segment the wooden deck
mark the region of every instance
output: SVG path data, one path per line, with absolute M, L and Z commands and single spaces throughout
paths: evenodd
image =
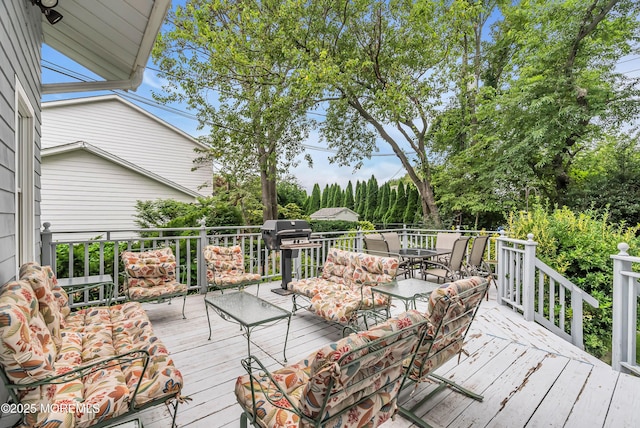
M 521 316 L 495 303 L 495 287 L 492 287 L 489 301 L 484 301 L 465 345 L 470 356 L 451 360 L 436 372 L 484 396 L 484 402 L 478 402 L 448 390 L 442 392 L 420 408 L 419 415 L 433 427 L 640 427 L 640 379 L 613 371 L 610 367 L 533 323 L 525 322 Z M 184 377 L 183 393 L 192 400 L 180 406 L 177 420 L 180 427 L 199 427 L 214 428 L 239 425 L 240 408 L 235 399 L 234 386 L 236 378 L 245 373 L 239 361 L 247 354 L 247 343 L 238 326 L 225 321 L 210 312 L 213 337 L 208 341 L 208 329 L 203 297 L 198 295 L 187 298 L 186 321 L 180 315 L 181 304 L 145 305 L 157 335 L 163 340 Z M 323 345 L 341 339 L 341 329 L 306 311 L 302 311 L 292 318 L 287 349 L 288 362 L 295 363 Z M 252 333 L 252 353 L 273 369 L 281 366 L 286 322 Z M 164 428 L 170 425 L 166 409 L 159 407 L 144 411 L 141 415 L 145 428 Z M 291 309 L 291 298 L 269 292 L 279 284 L 270 283 L 260 286 L 260 296 L 286 309 Z M 434 387 L 426 381 L 416 391 L 404 391 L 399 400 L 407 406 L 417 402 Z M 388 428 L 413 426 L 398 416 L 384 425 Z M 394 312 L 400 312 L 403 305 L 397 304 Z

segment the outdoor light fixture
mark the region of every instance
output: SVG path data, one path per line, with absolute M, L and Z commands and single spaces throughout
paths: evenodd
M 41 11 L 45 16 L 49 23 L 53 25 L 63 19 L 63 15 L 52 9 L 58 5 L 58 0 L 30 0 L 32 4 L 40 7 Z

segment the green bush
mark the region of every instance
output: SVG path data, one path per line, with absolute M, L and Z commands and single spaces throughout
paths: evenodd
M 532 233 L 534 241 L 538 243 L 536 253 L 538 258 L 570 280 L 599 301 L 599 308 L 593 308 L 589 305 L 584 306 L 584 338 L 586 351 L 600 358 L 611 349 L 613 264 L 610 256 L 618 253 L 617 245 L 621 242 L 626 242 L 634 249 L 640 248 L 640 240 L 637 236 L 640 227 L 631 227 L 610 222 L 607 213 L 601 214 L 591 211 L 576 214 L 566 207 L 553 209 L 550 213 L 539 206 L 528 212 L 511 213 L 508 228 L 511 237 L 518 239 L 526 239 L 527 234 Z

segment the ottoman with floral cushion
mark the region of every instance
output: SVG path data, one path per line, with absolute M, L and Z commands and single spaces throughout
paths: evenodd
M 409 311 L 365 331 L 352 334 L 334 343 L 327 345 L 296 364 L 271 372 L 255 357 L 249 357 L 242 362 L 248 374 L 238 378 L 235 387 L 236 399 L 244 410 L 240 425 L 246 427 L 247 418 L 256 426 L 271 427 L 377 427 L 395 415 L 397 396 L 404 378 L 403 361 L 412 360 L 427 331 L 427 319 L 417 311 Z
M 246 272 L 245 267 L 245 261 L 242 249 L 239 245 L 227 247 L 212 245 L 208 245 L 203 250 L 204 259 L 207 264 L 207 281 L 210 287 L 214 290 L 223 290 L 229 288 L 241 288 L 248 285 L 254 284 L 258 284 L 258 290 L 262 278 L 260 274 Z
M 174 415 L 181 400 L 182 378 L 163 344 L 154 334 L 149 319 L 139 303 L 132 302 L 106 307 L 96 307 L 70 312 L 66 292 L 57 285 L 55 276 L 48 266 L 42 267 L 35 263 L 27 263 L 20 268 L 20 280 L 8 283 L 0 288 L 0 365 L 5 385 L 9 391 L 11 399 L 26 409 L 20 427 L 77 427 L 102 426 L 151 405 L 172 401 Z
M 139 252 L 125 251 L 120 254 L 123 262 L 126 276 L 125 287 L 125 294 L 130 301 L 144 302 L 168 299 L 175 297 L 183 297 L 182 314 L 185 319 L 184 311 L 188 289 L 187 285 L 176 281 L 176 260 L 171 248 L 158 249 Z
M 294 292 L 293 297 L 293 313 L 300 307 L 304 307 L 330 321 L 342 324 L 357 324 L 359 315 L 364 311 L 369 311 L 379 308 L 388 309 L 390 301 L 388 297 L 379 293 L 371 293 L 371 287 L 395 281 L 399 261 L 392 257 L 384 257 L 330 248 L 320 276 L 293 281 L 288 284 L 288 289 Z M 299 300 L 308 301 L 307 305 L 298 304 Z

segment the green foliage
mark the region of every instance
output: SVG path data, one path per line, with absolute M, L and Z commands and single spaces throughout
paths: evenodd
M 322 192 L 321 204 L 321 208 L 324 208 L 329 207 L 329 197 L 330 189 L 328 184 L 326 184 L 324 189 Z
M 583 151 L 577 155 L 572 172 L 572 180 L 574 184 L 569 190 L 569 200 L 572 208 L 579 210 L 595 209 L 599 212 L 608 212 L 612 222 L 623 222 L 629 225 L 636 225 L 640 223 L 640 147 L 636 136 L 632 137 L 623 135 L 599 141 L 595 148 Z
M 414 186 L 407 186 L 407 205 L 404 214 L 403 219 L 403 223 L 408 225 L 413 224 L 416 220 L 416 214 L 418 210 L 419 196 L 417 190 Z
M 383 184 L 380 190 L 380 202 L 376 211 L 375 220 L 377 222 L 384 222 L 386 214 L 389 208 L 390 198 L 390 186 L 388 182 Z
M 199 198 L 196 203 L 188 203 L 171 200 L 137 201 L 136 206 L 137 213 L 135 223 L 142 228 L 169 228 L 200 227 L 199 221 L 204 218 L 206 227 L 231 226 L 242 225 L 242 216 L 237 208 L 230 205 L 227 200 L 221 200 L 218 196 L 208 198 Z
M 284 219 L 300 219 L 304 218 L 304 213 L 302 209 L 297 204 L 293 203 L 289 203 L 283 207 L 279 207 L 279 218 Z
M 321 193 L 319 185 L 316 183 L 312 189 L 312 193 L 310 197 L 310 202 L 308 203 L 307 214 L 312 214 L 317 211 L 321 208 Z
M 611 310 L 613 274 L 610 256 L 618 253 L 617 246 L 620 242 L 626 242 L 633 248 L 640 248 L 639 227 L 628 227 L 611 223 L 606 212 L 602 214 L 591 211 L 575 213 L 565 207 L 548 212 L 538 205 L 532 211 L 513 213 L 509 216 L 508 229 L 512 237 L 526 240 L 527 234 L 532 233 L 538 245 L 536 251 L 537 257 L 556 270 L 599 301 L 600 307 L 595 309 L 585 304 L 584 321 L 584 334 L 586 350 L 592 354 L 599 357 L 605 354 L 611 346 L 612 318 Z
M 305 190 L 297 183 L 293 181 L 280 181 L 277 185 L 277 189 L 278 205 L 285 206 L 291 203 L 295 204 L 299 207 L 303 207 L 307 199 L 307 194 Z
M 360 222 L 354 222 L 342 220 L 310 220 L 310 225 L 313 232 L 333 232 L 340 231 L 357 230 Z
M 371 221 L 375 221 L 375 212 L 378 206 L 378 193 L 379 187 L 376 178 L 372 175 L 367 184 L 366 188 L 366 192 L 365 207 L 366 205 L 364 220 Z
M 346 187 L 343 200 L 341 206 L 343 206 L 352 210 L 354 210 L 355 206 L 353 190 L 353 187 L 351 182 L 350 179 Z

